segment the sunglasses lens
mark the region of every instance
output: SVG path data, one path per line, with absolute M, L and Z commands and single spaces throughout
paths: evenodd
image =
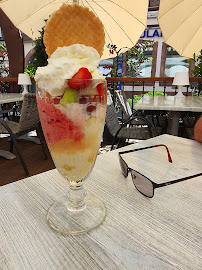
M 128 175 L 128 171 L 126 163 L 124 161 L 121 156 L 119 156 L 119 160 L 122 171 L 122 175 L 123 173 L 124 177 L 127 177 Z
M 132 170 L 131 173 L 133 182 L 138 191 L 142 193 L 144 195 L 151 198 L 154 194 L 154 190 L 152 182 L 144 176 L 135 171 Z

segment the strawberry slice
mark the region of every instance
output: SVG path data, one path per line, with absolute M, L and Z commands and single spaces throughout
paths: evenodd
M 94 103 L 95 102 L 99 101 L 102 102 L 102 97 L 104 93 L 104 99 L 106 102 L 107 98 L 107 87 L 105 90 L 103 84 L 101 83 L 97 85 L 97 87 L 98 95 L 95 95 L 93 99 Z
M 101 83 L 102 84 L 98 84 L 97 87 L 98 95 L 101 96 L 103 95 L 103 84 Z
M 80 68 L 76 74 L 75 73 L 71 79 L 68 79 L 68 86 L 73 89 L 78 90 L 83 89 L 87 87 L 91 84 L 92 80 L 92 75 L 88 69 L 83 67 L 81 68 Z

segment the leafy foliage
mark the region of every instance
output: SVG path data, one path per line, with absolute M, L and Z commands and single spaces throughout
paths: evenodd
M 144 95 L 153 96 L 164 96 L 164 92 L 162 91 L 156 91 L 155 89 L 154 93 L 153 95 L 153 91 L 150 91 L 146 94 Z M 166 92 L 165 95 L 166 96 L 167 96 Z
M 134 95 L 133 97 L 133 104 L 137 103 L 143 96 L 144 95 Z M 127 99 L 127 100 L 131 108 L 132 108 L 132 99 L 130 98 Z
M 48 55 L 46 54 L 44 42 L 43 43 L 44 29 L 45 28 L 44 26 L 40 32 L 39 30 L 40 36 L 39 38 L 35 40 L 35 45 L 34 50 L 35 50 L 34 54 L 35 60 L 35 65 L 38 67 L 42 66 L 46 66 L 48 63 L 47 58 L 48 60 Z
M 119 64 L 122 62 L 126 67 L 127 71 L 132 71 L 134 77 L 138 77 L 141 73 L 141 65 L 142 63 L 151 61 L 152 60 L 145 56 L 145 51 L 155 43 L 153 40 L 149 40 L 145 41 L 142 41 L 137 43 L 134 47 L 130 49 L 126 47 L 121 48 L 118 50 L 116 45 L 110 44 L 106 45 L 109 50 L 110 54 L 115 54 L 116 57 L 113 66 L 107 65 L 103 68 L 107 69 L 111 69 L 112 70 L 108 73 L 113 77 L 118 77 L 118 72 Z M 122 50 L 124 49 L 128 49 L 129 50 L 125 53 L 125 57 L 124 59 L 120 57 L 122 54 Z
M 133 104 L 137 103 L 144 95 L 149 96 L 154 96 L 152 95 L 157 96 L 164 96 L 164 93 L 163 91 L 156 91 L 155 89 L 154 93 L 153 95 L 153 91 L 149 91 L 149 92 L 143 95 L 144 94 L 138 95 L 134 95 L 133 98 Z M 130 98 L 128 99 L 127 99 L 130 106 L 132 107 L 132 99 Z M 166 94 L 165 94 L 166 97 L 168 95 Z
M 34 77 L 36 70 L 38 67 L 45 66 L 48 64 L 48 55 L 46 54 L 44 42 L 43 41 L 44 31 L 45 25 L 40 32 L 39 30 L 40 36 L 33 42 L 35 43 L 34 50 L 33 58 L 34 58 L 33 62 L 27 65 L 25 69 L 25 73 L 26 73 L 32 78 Z
M 8 55 L 6 45 L 2 43 L 1 45 L 0 43 L 0 76 L 1 78 L 8 77 L 9 75 L 9 67 L 6 63 L 6 59 L 8 59 Z M 9 87 L 9 83 L 7 82 L 0 82 L 0 91 L 2 92 L 6 92 Z
M 199 55 L 197 57 L 194 53 L 194 56 L 192 60 L 193 61 L 195 62 L 195 70 L 193 72 L 193 76 L 196 77 L 202 77 L 202 50 L 201 50 Z M 198 85 L 199 94 L 199 96 L 202 91 L 202 84 L 200 81 L 198 84 Z
M 30 78 L 33 78 L 36 72 L 37 67 L 35 63 L 36 62 L 32 63 L 31 63 L 27 65 L 24 72 L 29 75 Z

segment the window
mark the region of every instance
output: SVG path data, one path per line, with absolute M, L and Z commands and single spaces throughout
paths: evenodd
M 164 77 L 174 77 L 176 72 L 189 72 L 189 65 L 188 58 L 180 56 L 172 47 L 168 46 L 167 45 L 166 57 L 164 75 Z
M 176 72 L 187 72 L 187 70 L 190 74 L 194 68 L 194 62 L 189 60 L 190 59 L 179 55 L 173 48 L 164 43 L 163 43 L 162 47 L 161 64 L 160 77 L 174 77 Z
M 111 69 L 110 67 L 113 66 L 113 59 L 107 59 L 105 60 L 101 60 L 99 66 L 99 70 L 102 71 L 103 75 L 106 76 L 112 76 L 110 75 Z
M 1 29 L 1 26 L 0 28 L 0 41 L 3 41 L 3 37 Z

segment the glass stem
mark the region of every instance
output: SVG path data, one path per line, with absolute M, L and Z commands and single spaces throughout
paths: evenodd
M 70 188 L 69 192 L 68 203 L 67 208 L 68 206 L 68 210 L 73 211 L 82 211 L 86 206 L 85 199 L 86 193 L 83 187 L 83 184 L 77 185 L 78 186 L 72 185 L 70 183 Z

